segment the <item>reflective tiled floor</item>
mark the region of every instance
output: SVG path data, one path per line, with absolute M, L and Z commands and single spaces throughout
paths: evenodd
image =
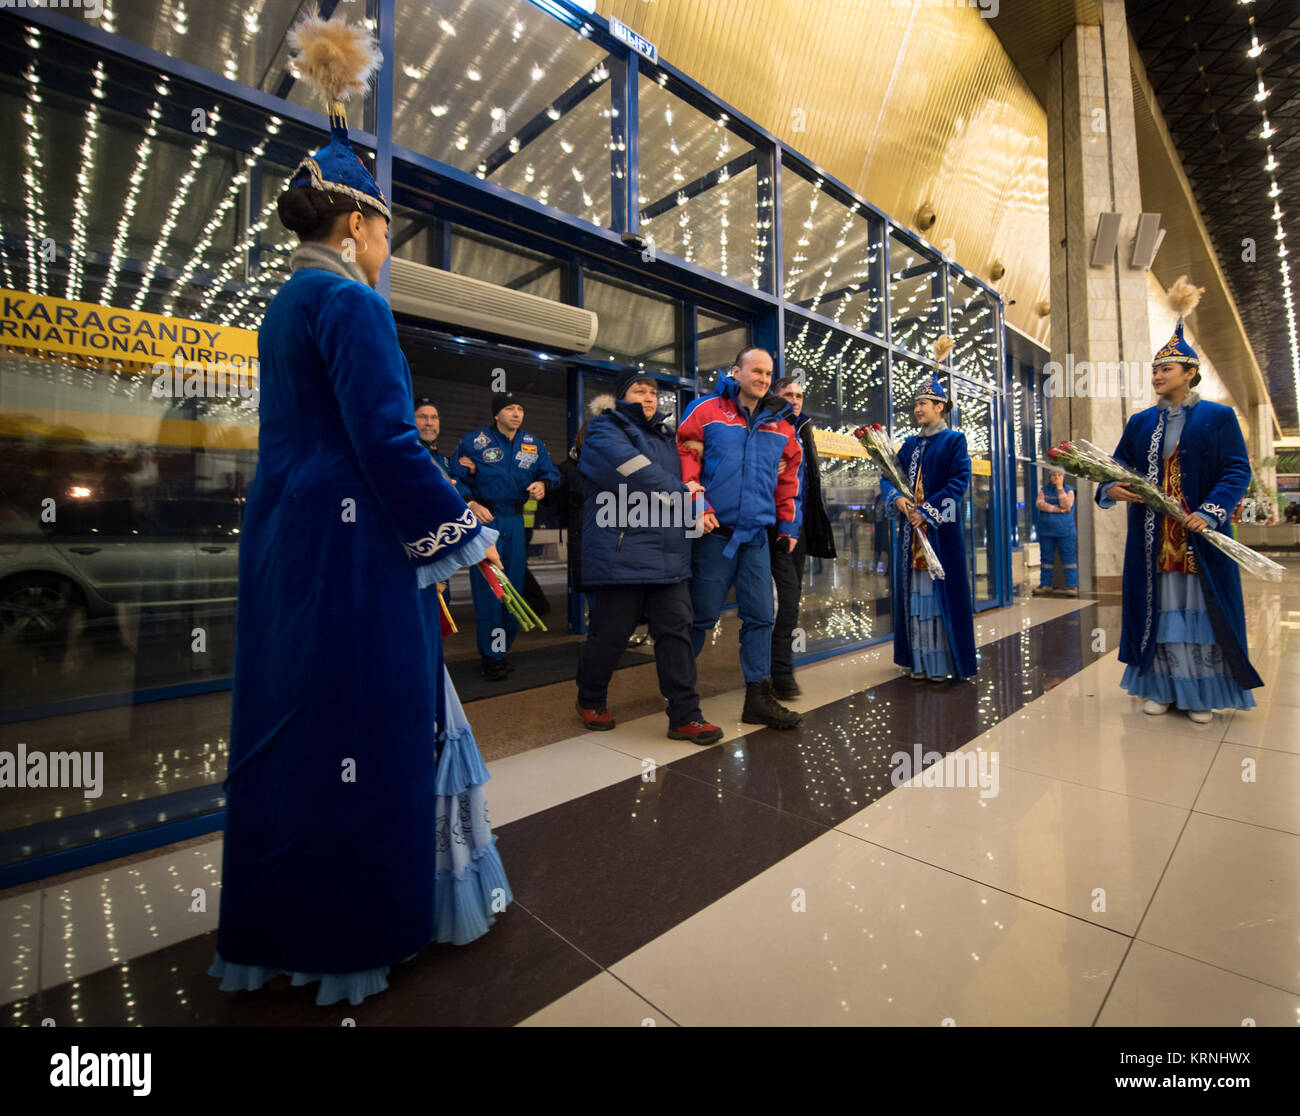
M 977 617 L 981 674 L 969 684 L 940 688 L 899 677 L 887 646 L 802 668 L 804 725 L 787 734 L 738 723 L 733 617 L 707 656 L 704 713 L 728 732 L 722 745 L 704 749 L 664 739 L 661 712 L 632 715 L 610 734 L 562 735 L 574 715 L 564 686 L 530 692 L 531 716 L 550 725 L 538 746 L 493 757 L 489 798 L 502 856 L 518 901 L 486 937 L 466 948 L 434 947 L 392 971 L 389 990 L 357 1007 L 315 1008 L 312 988 L 223 995 L 208 976 L 219 896 L 220 838 L 77 878 L 0 896 L 4 1017 L 11 1023 L 72 1025 L 315 1024 L 650 1025 L 898 1024 L 903 1025 L 1280 1025 L 1300 1022 L 1300 608 L 1300 571 L 1278 586 L 1246 585 L 1253 658 L 1267 683 L 1255 711 L 1220 715 L 1203 727 L 1176 713 L 1150 718 L 1119 689 L 1117 600 L 1036 600 Z M 653 668 L 621 670 L 615 712 L 655 709 Z M 470 708 L 471 718 L 504 716 L 485 701 Z

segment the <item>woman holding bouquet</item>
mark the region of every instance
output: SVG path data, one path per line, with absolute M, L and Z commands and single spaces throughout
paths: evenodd
M 936 373 L 915 398 L 913 414 L 920 431 L 905 440 L 898 456 L 912 490 L 903 493 L 884 475 L 880 484 L 889 514 L 903 518 L 893 568 L 894 660 L 917 677 L 937 682 L 962 679 L 976 674 L 973 616 L 967 573 L 962 504 L 971 479 L 971 465 L 964 434 L 949 429 L 945 419 L 953 407 Z M 926 532 L 942 565 L 945 576 L 935 580 L 928 574 L 918 535 Z M 934 352 L 937 365 L 952 350 L 953 340 L 945 335 L 936 342 Z
M 1158 404 L 1131 416 L 1113 457 L 1138 472 L 1191 512 L 1184 525 L 1145 506 L 1129 487 L 1116 481 L 1097 488 L 1096 500 L 1105 509 L 1120 501 L 1130 503 L 1124 569 L 1120 660 L 1128 665 L 1120 683 L 1129 693 L 1144 699 L 1144 713 L 1160 716 L 1174 704 L 1198 724 L 1211 721 L 1213 708 L 1250 709 L 1256 704 L 1249 690 L 1264 685 L 1248 659 L 1240 571 L 1231 559 L 1196 536 L 1208 530 L 1227 531 L 1230 516 L 1248 488 L 1251 471 L 1244 440 L 1232 408 L 1199 398 L 1194 389 L 1200 380 L 1199 356 L 1184 338 L 1183 316 L 1195 306 L 1201 292 L 1180 276 L 1169 293 L 1170 305 L 1180 314 L 1174 335 L 1153 359 L 1153 381 Z

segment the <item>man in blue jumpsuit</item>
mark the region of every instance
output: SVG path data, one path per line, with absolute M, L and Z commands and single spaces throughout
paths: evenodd
M 1073 511 L 1075 488 L 1065 485 L 1064 471 L 1060 467 L 1048 466 L 1045 483 L 1036 500 L 1037 515 L 1037 532 L 1040 545 L 1040 585 L 1034 590 L 1033 595 L 1044 595 L 1052 593 L 1055 560 L 1058 554 L 1064 567 L 1068 595 L 1078 596 L 1077 533 Z
M 458 446 L 450 470 L 463 495 L 485 508 L 499 536 L 497 544 L 507 576 L 522 592 L 525 576 L 525 549 L 523 505 L 528 499 L 541 499 L 562 480 L 543 442 L 521 430 L 525 410 L 510 393 L 498 393 L 492 397 L 492 424 L 465 434 Z M 492 681 L 503 680 L 512 668 L 504 658 L 518 632 L 518 624 L 492 592 L 478 568 L 471 570 L 471 586 L 477 621 L 477 641 L 484 677 Z

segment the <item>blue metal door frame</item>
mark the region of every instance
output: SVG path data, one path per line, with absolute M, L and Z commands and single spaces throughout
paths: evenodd
M 1007 473 L 1003 439 L 1001 435 L 1002 393 L 988 384 L 955 373 L 950 375 L 950 392 L 956 403 L 958 394 L 982 398 L 989 406 L 989 459 L 991 468 L 989 492 L 990 508 L 988 531 L 988 563 L 993 576 L 993 591 L 989 599 L 980 603 L 975 557 L 975 503 L 972 495 L 972 521 L 967 524 L 968 575 L 970 579 L 973 608 L 976 613 L 1010 604 L 1010 534 L 1006 524 L 1006 502 L 1003 492 Z M 957 429 L 964 425 L 959 404 L 957 410 Z M 975 482 L 972 476 L 972 491 Z

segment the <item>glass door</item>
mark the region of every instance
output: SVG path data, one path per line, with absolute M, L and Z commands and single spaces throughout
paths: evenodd
M 952 386 L 956 417 L 955 427 L 965 433 L 972 466 L 972 480 L 964 503 L 969 568 L 973 604 L 977 611 L 1000 603 L 999 576 L 1006 540 L 998 527 L 1000 510 L 996 484 L 999 473 L 996 450 L 996 393 L 989 386 L 954 376 Z

